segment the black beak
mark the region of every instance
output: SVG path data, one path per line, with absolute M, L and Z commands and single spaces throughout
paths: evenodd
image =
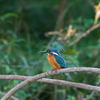
M 49 53 L 46 51 L 40 51 L 37 53 Z

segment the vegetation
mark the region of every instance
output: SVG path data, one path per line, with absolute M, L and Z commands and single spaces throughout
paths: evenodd
M 76 67 L 83 67 L 81 66 L 90 67 L 95 67 L 99 68 L 100 66 L 100 20 L 98 16 L 98 19 L 96 14 L 99 10 L 100 13 L 100 6 L 98 9 L 96 6 L 96 13 L 95 10 L 95 5 L 99 5 L 99 0 L 58 0 L 15 0 L 6 0 L 6 3 L 4 0 L 0 0 L 0 57 L 0 74 L 13 75 L 21 75 L 32 76 L 48 71 L 52 70 L 52 67 L 48 63 L 46 59 L 47 55 L 43 54 L 38 54 L 38 51 L 45 50 L 49 48 L 57 48 L 63 56 L 66 61 L 67 68 Z M 18 91 L 13 95 L 20 100 L 82 100 L 78 97 L 88 100 L 100 100 L 100 93 L 82 89 L 48 84 L 34 82 L 34 83 L 29 84 L 22 89 Z M 100 81 L 100 75 L 95 74 L 91 73 L 85 73 L 79 72 L 81 73 L 69 73 L 65 75 L 56 75 L 49 77 L 52 78 L 66 80 L 72 82 L 84 83 L 92 85 L 98 85 L 99 87 Z M 4 80 L 0 80 L 0 92 L 7 92 L 16 85 L 22 81 L 14 80 L 10 81 Z M 0 98 L 4 95 L 0 93 Z

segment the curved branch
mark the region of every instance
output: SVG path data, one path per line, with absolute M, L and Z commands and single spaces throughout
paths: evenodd
M 95 91 L 99 91 L 100 93 L 100 87 L 98 86 L 94 86 L 80 83 L 70 82 L 61 80 L 53 79 L 52 79 L 43 78 L 38 80 L 35 82 L 48 83 L 58 85 L 68 86 L 72 87 L 76 87 L 86 89 Z M 5 80 L 25 80 L 32 77 L 33 76 L 27 76 L 13 75 L 0 75 L 0 79 Z
M 100 27 L 100 23 L 99 23 L 95 25 L 94 25 L 89 29 L 81 35 L 75 40 L 74 39 L 73 44 L 76 43 L 85 36 L 95 29 L 99 27 Z
M 19 99 L 13 96 L 11 96 L 10 99 L 15 100 L 19 100 Z M 3 92 L 0 91 L 0 95 L 1 94 L 5 95 L 7 93 Z
M 72 68 L 60 69 L 61 70 L 51 72 L 51 71 L 45 73 L 39 74 L 35 76 L 33 76 L 20 83 L 10 90 L 1 100 L 6 100 L 7 99 L 12 95 L 18 90 L 26 85 L 30 83 L 38 80 L 45 77 L 50 76 L 57 74 L 67 73 L 74 72 L 92 72 L 100 74 L 98 73 L 100 73 L 100 69 L 98 68 L 91 68 L 87 67 L 89 68 L 84 67 L 78 68 L 74 67 L 76 68 Z

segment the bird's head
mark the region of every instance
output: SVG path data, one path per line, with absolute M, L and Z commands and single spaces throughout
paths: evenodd
M 55 48 L 50 48 L 52 49 L 48 49 L 47 51 L 41 51 L 37 53 L 45 53 L 53 55 L 60 55 L 59 51 Z

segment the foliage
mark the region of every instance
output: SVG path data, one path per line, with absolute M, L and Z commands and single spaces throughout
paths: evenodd
M 61 53 L 66 61 L 67 66 L 68 68 L 73 67 L 79 67 L 83 66 L 90 67 L 100 67 L 100 31 L 100 27 L 99 27 L 87 34 L 81 39 L 75 43 L 74 42 L 77 38 L 93 26 L 95 18 L 95 14 L 94 7 L 91 3 L 98 6 L 99 0 L 86 0 L 88 1 L 80 0 L 65 0 L 66 6 L 60 13 L 63 0 L 62 1 L 54 0 L 23 0 L 11 1 L 9 0 L 5 1 L 1 0 L 0 3 L 0 31 L 0 74 L 22 75 L 26 75 L 31 76 L 44 72 L 52 70 L 51 66 L 47 63 L 46 56 L 48 55 L 38 54 L 38 51 L 45 50 L 53 47 L 58 48 Z M 66 87 L 40 83 L 32 83 L 17 92 L 14 96 L 22 100 L 31 100 L 35 99 L 46 100 L 44 99 L 50 100 L 56 98 L 56 100 L 62 100 L 62 96 L 66 100 L 75 100 L 79 96 L 93 100 L 100 100 L 100 93 L 96 92 L 91 95 L 92 91 L 85 90 L 76 88 Z M 100 76 L 95 74 L 87 73 L 73 73 L 67 74 L 67 72 L 65 76 L 61 75 L 57 75 L 50 77 L 53 78 L 60 79 L 69 81 L 85 83 L 93 85 L 99 85 Z M 21 81 L 8 81 L 0 80 L 0 91 L 7 92 Z M 100 19 L 98 19 L 97 23 L 100 23 Z M 61 17 L 62 15 L 63 13 L 63 17 Z M 1 94 L 0 97 L 1 99 Z

